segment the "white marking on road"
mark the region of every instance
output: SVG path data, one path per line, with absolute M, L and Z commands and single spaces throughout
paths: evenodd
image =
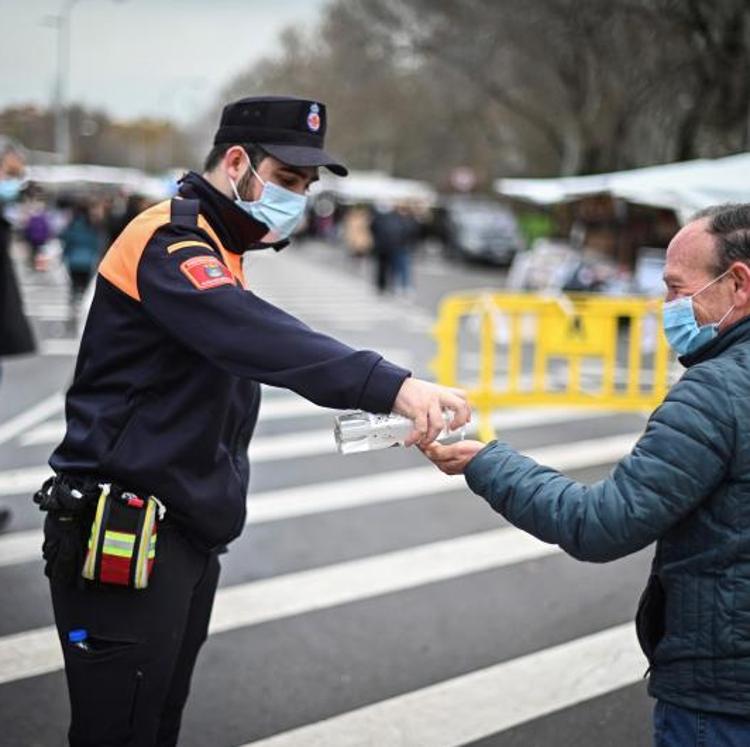
M 40 353 L 44 356 L 77 356 L 80 345 L 80 340 L 76 338 L 49 338 L 40 342 Z
M 333 416 L 337 411 L 332 409 L 321 407 L 301 397 L 295 396 L 286 397 L 266 398 L 261 400 L 261 406 L 259 416 L 259 422 L 289 418 L 326 415 Z
M 248 517 L 246 523 L 255 524 L 296 518 L 316 514 L 390 502 L 466 489 L 464 481 L 459 478 L 450 477 L 429 466 L 385 473 L 276 490 L 249 496 L 247 504 Z M 0 566 L 2 563 L 2 552 L 0 548 Z
M 256 747 L 378 747 L 396 744 L 400 747 L 458 747 L 635 683 L 641 678 L 646 662 L 638 647 L 633 625 L 628 623 L 398 696 L 334 717 L 245 745 Z
M 331 426 L 327 429 L 263 437 L 253 440 L 250 445 L 249 452 L 250 459 L 255 463 L 284 460 L 305 456 L 335 453 L 335 441 L 333 433 L 333 420 L 331 420 Z
M 71 319 L 71 312 L 69 306 L 63 303 L 57 304 L 43 303 L 30 306 L 26 311 L 27 316 L 38 319 L 52 321 L 67 321 Z
M 448 477 L 431 466 L 427 466 L 349 479 L 298 486 L 259 493 L 249 498 L 247 504 L 248 515 L 247 522 L 253 524 L 291 519 L 330 511 L 343 510 L 466 489 L 463 480 L 457 477 Z M 586 468 L 615 462 L 630 450 L 640 434 L 628 434 L 529 450 L 524 453 L 540 462 L 563 471 Z M 0 536 L 0 567 L 12 564 L 38 559 L 42 533 L 24 533 L 25 540 L 10 541 L 17 535 L 11 534 Z M 51 473 L 48 467 L 0 472 L 0 494 L 17 494 L 34 492 Z
M 59 443 L 65 435 L 66 426 L 64 420 L 54 420 L 42 424 L 34 428 L 29 430 L 19 438 L 19 444 L 23 447 Z
M 62 393 L 55 393 L 0 425 L 0 444 L 7 442 L 26 430 L 47 419 L 63 409 L 64 399 Z
M 559 548 L 544 543 L 514 528 L 502 528 L 379 555 L 220 589 L 216 597 L 209 632 L 215 634 L 366 599 L 519 563 L 559 553 Z M 50 626 L 0 638 L 0 684 L 55 671 L 62 667 L 60 647 L 54 627 Z
M 39 529 L 31 529 L 4 534 L 0 539 L 0 567 L 28 562 L 42 559 L 41 550 L 43 535 Z
M 51 468 L 47 465 L 0 471 L 0 495 L 20 495 L 26 493 L 31 493 L 35 491 L 41 486 L 42 482 L 53 474 Z M 0 538 L 0 548 L 5 539 L 10 535 L 2 535 Z M 0 559 L 2 556 L 2 552 L 0 549 Z
M 372 330 L 372 322 L 368 321 L 336 320 L 327 319 L 319 321 L 320 326 L 328 326 L 344 332 L 367 332 Z

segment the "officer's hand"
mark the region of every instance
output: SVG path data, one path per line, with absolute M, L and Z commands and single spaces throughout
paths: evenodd
M 419 447 L 423 452 L 440 470 L 449 475 L 462 474 L 469 463 L 477 453 L 487 445 L 479 441 L 469 440 L 463 440 L 449 445 L 443 445 L 434 443 Z
M 445 425 L 442 414 L 443 409 L 454 411 L 454 417 L 450 424 L 450 429 L 455 430 L 469 422 L 471 413 L 464 391 L 446 387 L 410 377 L 404 381 L 393 405 L 394 411 L 411 419 L 415 424 L 415 429 L 405 441 L 405 446 L 410 446 L 415 444 L 426 445 L 433 442 Z

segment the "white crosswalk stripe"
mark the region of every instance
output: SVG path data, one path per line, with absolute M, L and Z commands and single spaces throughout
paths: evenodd
M 633 626 L 629 623 L 443 682 L 282 734 L 248 743 L 242 747 L 357 747 L 379 747 L 384 744 L 402 747 L 458 747 L 511 728 L 517 725 L 637 682 L 642 677 L 645 661 L 638 648 Z
M 33 406 L 0 425 L 0 445 L 16 437 L 20 434 L 48 418 L 53 414 L 61 411 L 64 403 L 62 393 L 55 393 Z

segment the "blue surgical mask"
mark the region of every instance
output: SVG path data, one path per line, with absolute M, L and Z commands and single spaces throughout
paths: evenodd
M 678 298 L 663 305 L 663 326 L 665 335 L 669 344 L 678 355 L 684 355 L 694 352 L 707 343 L 718 336 L 720 326 L 734 308 L 733 304 L 719 321 L 703 325 L 698 325 L 694 311 L 693 298 L 725 276 L 730 271 L 727 270 L 690 296 Z
M 239 194 L 234 180 L 229 180 L 235 195 L 235 203 L 256 220 L 266 225 L 269 229 L 269 233 L 263 237 L 265 241 L 270 242 L 288 238 L 297 226 L 304 215 L 307 200 L 305 196 L 281 187 L 270 182 L 264 182 L 250 163 L 250 169 L 263 187 L 260 197 L 257 201 L 250 201 L 242 200 Z
M 17 199 L 24 183 L 21 179 L 13 178 L 6 179 L 0 179 L 0 202 L 11 202 Z

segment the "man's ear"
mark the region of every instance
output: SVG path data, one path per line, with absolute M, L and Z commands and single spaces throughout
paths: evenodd
M 227 175 L 237 183 L 247 168 L 247 162 L 248 158 L 243 148 L 237 144 L 229 148 L 224 155 L 223 161 Z
M 735 303 L 737 307 L 742 307 L 750 305 L 750 267 L 743 262 L 737 261 L 730 266 L 731 277 L 735 284 Z

